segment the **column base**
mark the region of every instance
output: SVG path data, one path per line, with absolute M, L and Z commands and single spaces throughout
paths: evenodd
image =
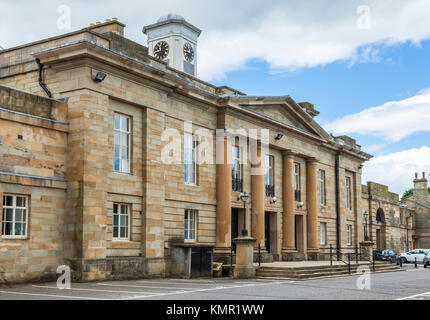
M 319 260 L 320 256 L 319 248 L 308 248 L 307 251 L 307 260 L 314 261 L 315 261 Z
M 307 255 L 305 253 L 295 251 L 297 252 L 288 252 L 282 253 L 282 261 L 303 261 L 307 259 Z
M 236 265 L 234 269 L 234 278 L 245 279 L 251 278 L 255 278 L 256 274 L 256 271 L 254 266 L 248 266 Z

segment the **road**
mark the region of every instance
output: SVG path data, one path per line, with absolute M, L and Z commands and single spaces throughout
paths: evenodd
M 34 285 L 18 285 L 10 288 L 0 287 L 0 300 L 80 300 L 212 300 L 279 300 L 284 299 L 315 300 L 391 300 L 395 299 L 416 300 L 430 300 L 430 269 L 419 268 L 415 269 L 410 266 L 406 266 L 407 271 L 399 272 L 371 274 L 369 291 L 357 288 L 358 275 L 303 281 L 289 281 L 258 279 L 246 280 L 238 280 L 229 278 L 213 279 L 194 279 L 190 280 L 172 279 L 151 279 L 120 281 L 111 281 L 84 283 L 72 283 L 71 289 L 60 290 L 56 287 L 56 283 L 45 283 Z

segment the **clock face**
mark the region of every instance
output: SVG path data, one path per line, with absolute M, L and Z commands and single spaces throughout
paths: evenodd
M 183 50 L 184 56 L 185 58 L 188 62 L 192 62 L 194 58 L 194 50 L 191 44 L 189 43 L 185 43 Z
M 169 51 L 169 46 L 167 42 L 165 41 L 161 41 L 157 43 L 154 48 L 153 53 L 155 57 L 161 60 L 165 59 L 168 55 Z

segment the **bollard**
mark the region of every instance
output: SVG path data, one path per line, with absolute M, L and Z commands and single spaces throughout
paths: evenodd
M 402 267 L 402 265 L 403 261 L 400 257 L 399 261 L 399 265 L 401 269 Z
M 417 268 L 417 258 L 415 257 L 414 267 Z

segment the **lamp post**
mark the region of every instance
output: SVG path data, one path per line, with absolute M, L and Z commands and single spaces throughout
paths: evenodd
M 239 196 L 240 200 L 242 200 L 243 201 L 244 209 L 243 223 L 242 236 L 248 236 L 248 231 L 246 228 L 246 204 L 249 197 L 245 190 L 244 192 L 241 192 Z
M 367 230 L 368 214 L 366 210 L 364 213 L 365 226 L 364 224 L 364 237 L 365 241 L 368 241 L 369 239 L 367 231 Z

